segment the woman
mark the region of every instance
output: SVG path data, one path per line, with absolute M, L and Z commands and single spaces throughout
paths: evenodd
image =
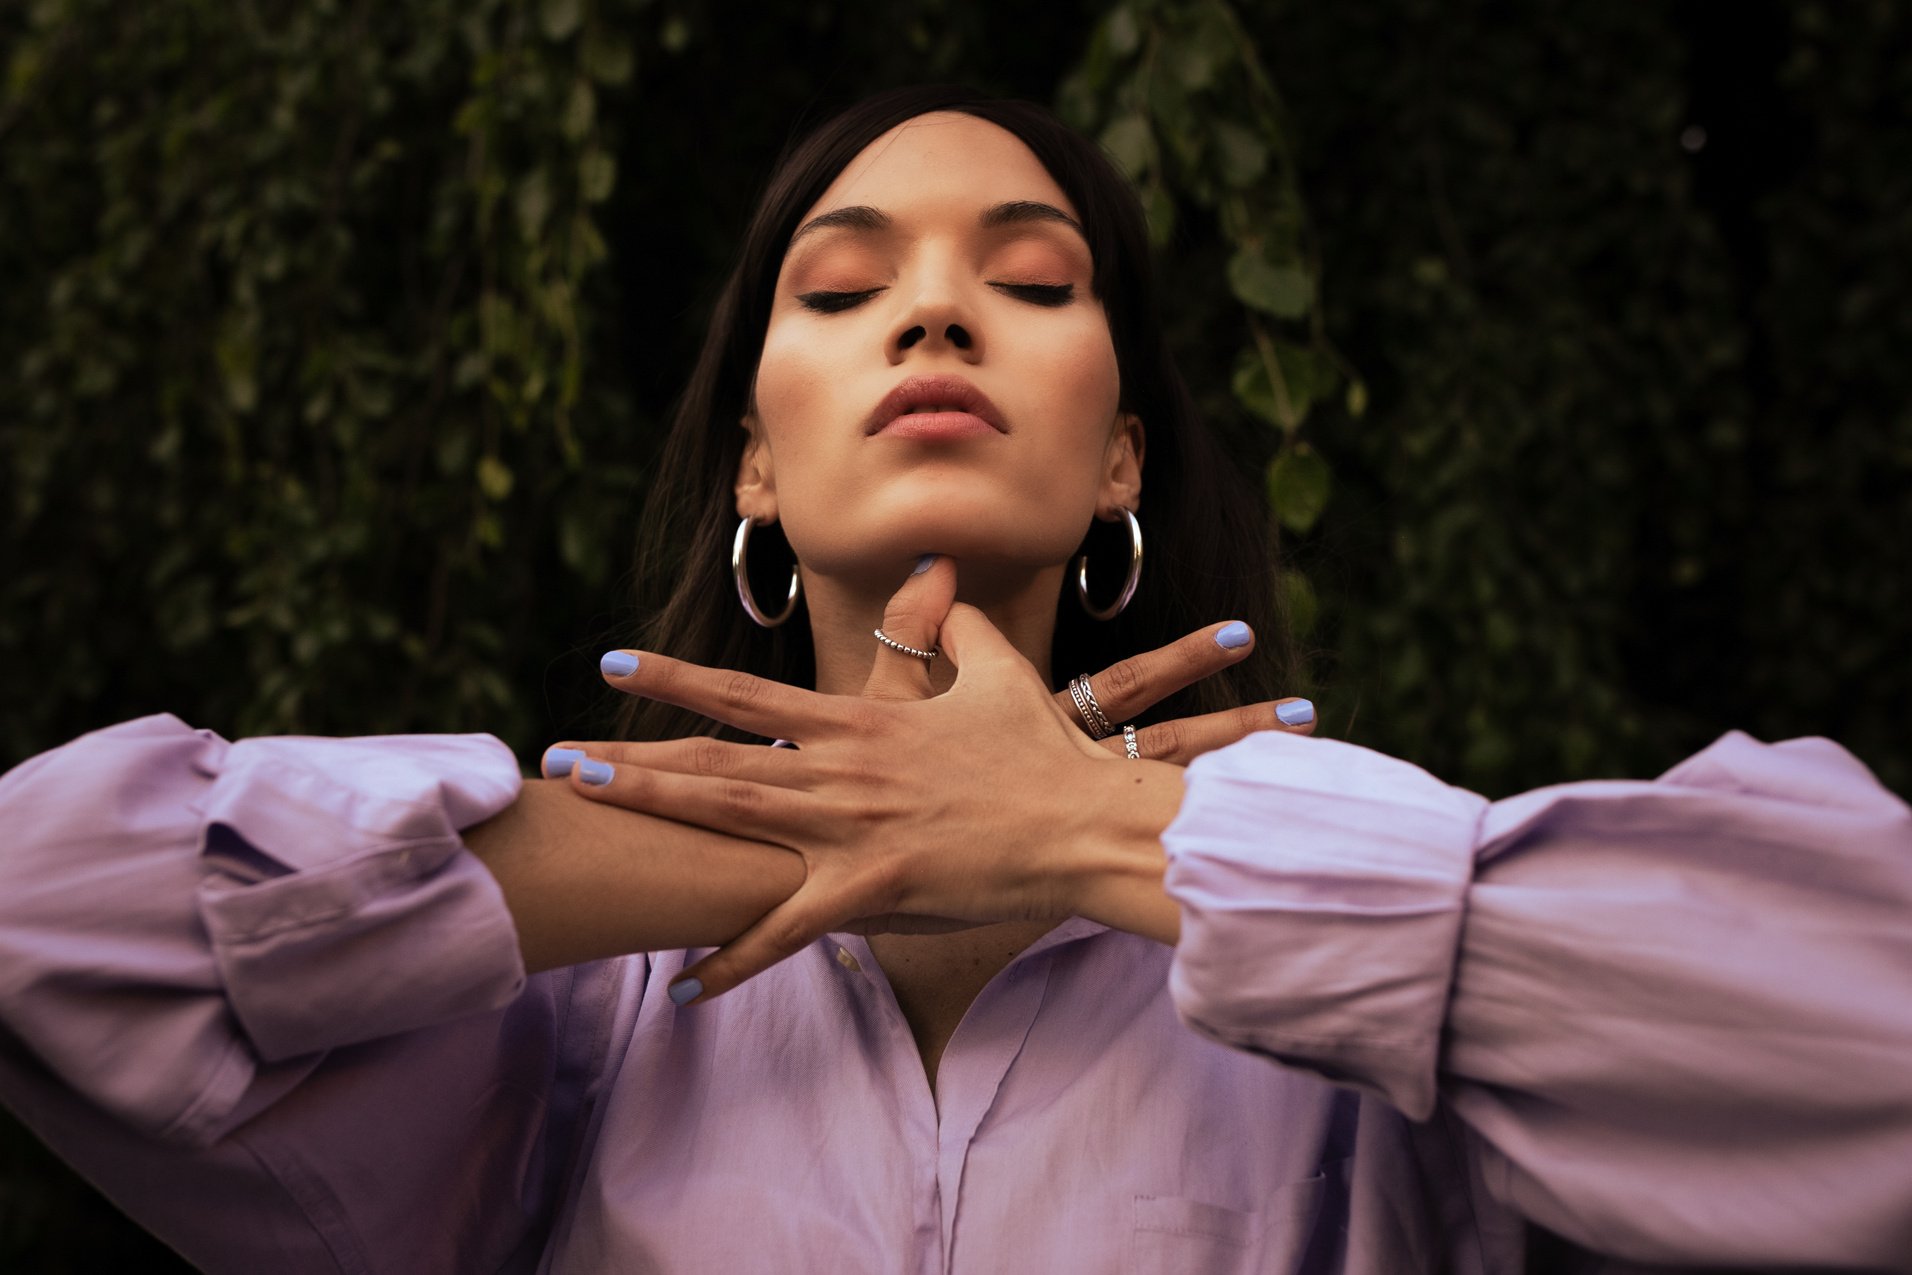
M 1253 535 L 1201 555 L 1186 483 L 1199 449 L 1165 368 L 1153 367 L 1137 212 L 1091 149 L 1034 113 L 935 89 L 866 103 L 792 156 L 767 195 L 680 420 L 674 471 L 704 485 L 683 591 L 650 640 L 678 653 L 815 684 L 845 730 L 758 730 L 792 711 L 755 680 L 709 680 L 657 656 L 606 660 L 607 676 L 756 734 L 794 737 L 799 751 L 662 742 L 553 758 L 594 801 L 517 778 L 496 744 L 473 740 L 223 742 L 151 719 L 99 734 L 16 769 L 0 791 L 15 836 L 0 885 L 7 1047 L 0 1050 L 3 1092 L 32 1126 L 183 1251 L 216 1270 L 1518 1270 L 1525 1241 L 1518 1206 L 1607 1251 L 1653 1258 L 1760 1260 L 1887 1260 L 1891 1215 L 1868 1195 L 1789 1221 L 1656 1214 L 1575 1216 L 1571 1165 L 1519 1180 L 1454 1118 L 1429 1123 L 1187 1030 L 1169 997 L 1170 960 L 1215 952 L 1213 916 L 1234 896 L 1181 882 L 1185 953 L 1128 899 L 1010 891 L 972 911 L 952 892 L 895 895 L 896 911 L 1004 923 L 946 934 L 835 935 L 696 1005 L 689 948 L 726 940 L 813 879 L 815 859 L 614 808 L 665 796 L 673 766 L 741 798 L 769 760 L 882 788 L 886 768 L 911 780 L 847 818 L 923 836 L 949 822 L 968 838 L 935 858 L 1000 879 L 1045 856 L 1024 810 L 993 825 L 934 771 L 996 750 L 1021 765 L 1053 758 L 1052 650 L 1084 668 L 1104 663 L 1063 574 L 1091 519 L 1144 510 L 1153 571 L 1106 641 L 1137 649 L 1189 604 L 1174 593 L 1261 561 Z M 735 520 L 779 525 L 801 566 L 805 621 L 723 640 L 699 606 Z M 1081 753 L 1040 810 L 1075 845 L 1082 802 L 1162 820 L 1162 771 Z M 1453 941 L 1456 890 L 1373 898 L 1373 915 L 1425 916 L 1416 949 Z M 833 761 L 864 726 L 881 745 L 889 711 L 939 713 L 909 753 Z M 1343 819 L 1421 818 L 1472 832 L 1475 806 L 1406 784 L 1409 801 Z M 1237 962 L 1284 956 L 1295 915 L 1235 930 Z M 1445 963 L 1399 988 L 1421 1049 L 1429 983 L 1441 1000 Z M 1505 1151 L 1546 1122 L 1517 1111 L 1482 1125 Z M 1116 774 L 1144 779 L 1139 808 L 1104 786 Z M 1416 1118 L 1433 1111 L 1432 1092 L 1388 1092 Z M 749 605 L 769 620 L 770 568 L 761 564 Z M 1676 1191 L 1679 1168 L 1654 1164 L 1642 1189 Z M 1197 636 L 1212 652 L 1247 635 L 1218 625 Z M 1233 1033 L 1254 1047 L 1286 1026 L 1270 1020 Z M 937 639 L 964 670 L 953 687 Z M 1127 556 L 1092 539 L 1091 560 Z

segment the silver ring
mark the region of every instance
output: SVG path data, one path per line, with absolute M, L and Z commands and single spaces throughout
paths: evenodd
M 1133 724 L 1125 724 L 1122 728 L 1127 759 L 1132 760 L 1141 760 L 1140 756 L 1136 730 Z
M 1088 676 L 1084 674 L 1073 678 L 1068 685 L 1072 700 L 1091 738 L 1099 740 L 1114 734 L 1117 729 L 1108 719 L 1099 706 L 1089 682 Z
M 926 651 L 911 647 L 896 641 L 885 634 L 879 627 L 872 632 L 879 642 L 901 653 L 929 662 L 934 660 L 938 652 L 934 650 Z

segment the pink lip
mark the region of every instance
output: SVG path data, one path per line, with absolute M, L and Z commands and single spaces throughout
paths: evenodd
M 866 435 L 884 434 L 922 441 L 954 439 L 990 433 L 1009 433 L 1008 428 L 992 402 L 977 387 L 957 376 L 910 376 L 891 390 L 877 405 L 866 422 Z

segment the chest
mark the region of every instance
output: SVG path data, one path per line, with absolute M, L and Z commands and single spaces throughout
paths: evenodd
M 990 925 L 946 935 L 876 935 L 867 943 L 890 987 L 915 1044 L 932 1094 L 936 1091 L 939 1066 L 952 1037 L 979 995 L 1019 954 L 1051 927 L 1043 924 Z

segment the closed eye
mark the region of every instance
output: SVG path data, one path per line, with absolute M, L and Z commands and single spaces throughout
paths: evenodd
M 1019 299 L 1035 304 L 1048 307 L 1057 307 L 1068 304 L 1073 298 L 1074 284 L 1015 284 L 998 282 L 991 285 Z
M 884 290 L 880 287 L 856 291 L 813 291 L 799 294 L 797 298 L 800 304 L 813 311 L 824 313 L 835 313 L 850 309 Z

